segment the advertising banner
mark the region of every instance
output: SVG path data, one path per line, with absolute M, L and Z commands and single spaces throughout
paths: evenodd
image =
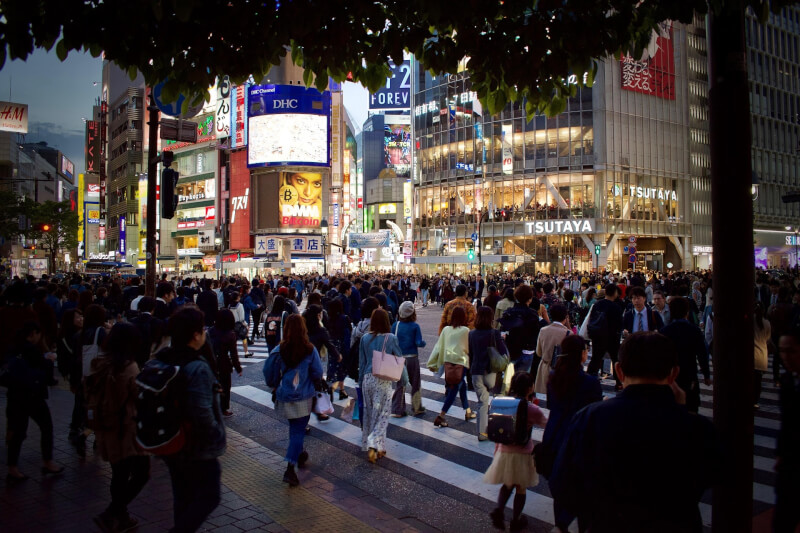
M 334 203 L 333 206 L 333 226 L 338 228 L 339 224 L 339 220 L 340 216 L 339 205 L 338 203 Z
M 638 61 L 629 55 L 623 56 L 621 60 L 621 81 L 622 89 L 655 96 L 663 99 L 674 100 L 676 92 L 675 73 L 675 66 L 672 21 L 667 21 L 659 24 L 659 31 L 653 31 L 650 44 L 644 51 L 642 56 Z
M 231 92 L 231 101 L 230 110 L 231 116 L 230 120 L 231 126 L 231 148 L 239 148 L 247 145 L 247 122 L 246 117 L 247 97 L 249 84 L 236 86 Z
M 410 181 L 406 181 L 403 185 L 403 210 L 405 222 L 409 225 L 411 221 L 413 196 L 412 198 L 412 185 Z
M 125 216 L 119 216 L 119 253 L 124 257 L 126 254 L 126 223 Z
M 391 74 L 386 80 L 385 85 L 375 93 L 370 95 L 369 109 L 410 109 L 411 101 L 410 95 L 411 79 L 411 62 L 407 60 L 398 66 L 390 62 Z
M 66 176 L 72 182 L 74 178 L 74 165 L 72 161 L 62 154 L 61 156 L 60 167 L 59 169 L 62 175 Z
M 384 231 L 369 233 L 349 233 L 349 248 L 381 248 L 390 246 L 390 230 L 384 230 Z
M 77 237 L 79 242 L 85 242 L 85 230 L 84 226 L 85 214 L 85 207 L 84 202 L 85 192 L 84 194 L 85 187 L 84 174 L 79 174 L 78 177 L 78 199 L 77 197 L 78 204 L 81 208 L 78 209 L 78 232 Z M 83 249 L 79 251 L 78 258 L 82 260 L 85 256 L 85 246 Z
M 330 132 L 331 94 L 327 91 L 321 93 L 315 89 L 298 86 L 270 85 L 249 86 L 247 107 L 248 167 L 297 164 L 317 166 L 329 166 L 331 158 L 330 149 Z
M 86 172 L 89 173 L 94 173 L 99 172 L 100 158 L 100 123 L 97 121 L 87 121 L 86 126 L 85 160 Z
M 213 250 L 215 247 L 215 233 L 213 229 L 207 229 L 198 231 L 198 248 L 201 250 Z
M 0 131 L 10 132 L 24 134 L 28 133 L 28 105 L 3 101 L 0 101 Z
M 290 240 L 290 250 L 292 255 L 311 255 L 322 256 L 322 238 L 318 235 L 299 235 L 277 234 L 268 234 L 266 235 L 256 235 L 255 242 L 254 252 L 256 256 L 261 256 L 271 254 L 279 254 L 280 240 Z
M 502 164 L 502 168 L 503 174 L 508 175 L 513 174 L 513 154 L 512 150 L 513 136 L 513 126 L 510 124 L 503 124 L 501 131 L 502 157 L 503 157 Z
M 384 124 L 384 163 L 386 167 L 393 169 L 398 177 L 409 177 L 411 166 L 411 128 L 410 124 Z
M 86 216 L 86 222 L 89 224 L 100 224 L 100 212 L 98 203 L 90 202 L 85 202 Z
M 195 122 L 197 125 L 197 144 L 210 141 L 216 139 L 216 135 L 214 125 L 214 116 L 211 114 L 206 114 L 197 119 L 190 119 L 189 122 Z M 167 151 L 174 150 L 195 144 L 195 143 L 173 141 L 167 140 L 163 146 L 162 150 Z
M 218 80 L 217 87 L 217 97 L 215 122 L 216 138 L 220 139 L 231 136 L 231 84 L 227 75 Z
M 231 185 L 230 190 L 230 226 L 230 241 L 229 248 L 237 250 L 251 248 L 250 221 L 250 173 L 246 165 L 246 151 L 234 151 L 230 156 Z
M 280 226 L 285 228 L 316 227 L 320 226 L 322 215 L 322 191 L 323 175 L 318 173 L 304 172 L 280 172 L 279 202 L 280 218 Z

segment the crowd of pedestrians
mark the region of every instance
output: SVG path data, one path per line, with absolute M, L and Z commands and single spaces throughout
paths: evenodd
M 303 444 L 311 415 L 323 421 L 333 414 L 332 400 L 350 400 L 351 417 L 362 426 L 362 449 L 371 464 L 385 456 L 389 417 L 422 416 L 421 365 L 445 379 L 445 401 L 432 425 L 447 432 L 449 407 L 459 398 L 467 421 L 476 418 L 476 439 L 490 440 L 491 397 L 507 393 L 527 407 L 522 442 L 499 443 L 484 481 L 502 485 L 491 522 L 505 529 L 504 506 L 514 494 L 511 530 L 525 529 L 525 490 L 547 477 L 553 497 L 556 527 L 564 532 L 576 517 L 581 531 L 698 531 L 701 526 L 697 504 L 703 492 L 723 477 L 718 467 L 725 451 L 707 420 L 699 416 L 701 383 L 712 387 L 710 356 L 714 321 L 711 273 L 591 274 L 578 272 L 559 276 L 492 273 L 482 276 L 380 274 L 206 279 L 161 279 L 153 297 L 146 295 L 141 280 L 65 278 L 0 279 L 0 320 L 12 334 L 0 336 L 0 385 L 7 387 L 8 485 L 26 481 L 18 461 L 30 419 L 41 428 L 42 475 L 57 476 L 65 469 L 53 460 L 53 424 L 47 402 L 48 388 L 64 378 L 75 396 L 68 439 L 78 455 L 86 455 L 87 438 L 93 434 L 97 454 L 112 465 L 110 505 L 94 520 L 103 531 L 127 531 L 138 525 L 126 508 L 148 482 L 151 455 L 163 455 L 172 479 L 174 531 L 196 531 L 220 501 L 221 457 L 226 448 L 225 419 L 234 415 L 230 397 L 234 371 L 238 377 L 254 343 L 264 343 L 270 352 L 263 371 L 279 416 L 288 420 L 285 483 L 299 485 L 297 471 L 311 459 Z M 760 385 L 772 354 L 772 378 L 779 389 L 784 422 L 778 439 L 776 531 L 791 531 L 800 518 L 793 504 L 800 492 L 798 420 L 800 413 L 800 291 L 795 278 L 759 275 L 754 286 L 754 409 L 759 408 Z M 438 337 L 427 362 L 419 361 L 419 350 L 426 346 L 415 312 L 432 304 L 443 306 Z M 603 401 L 599 378 L 614 378 L 617 396 Z M 148 424 L 172 437 L 167 442 L 149 443 Z M 535 447 L 529 433 L 534 425 L 544 428 L 543 442 Z M 146 410 L 160 400 L 163 415 L 148 418 Z M 358 384 L 352 399 L 344 386 L 348 376 Z M 172 368 L 176 379 L 160 383 L 153 376 L 167 375 Z M 668 476 L 654 476 L 654 456 Z M 538 408 L 536 394 L 546 397 L 548 412 Z M 471 406 L 466 391 L 474 389 L 478 401 Z

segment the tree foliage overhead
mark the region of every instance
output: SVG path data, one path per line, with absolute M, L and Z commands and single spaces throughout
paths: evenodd
M 317 88 L 325 88 L 329 77 L 341 83 L 351 72 L 352 78 L 374 92 L 389 74 L 387 60 L 402 61 L 404 49 L 414 54 L 428 70 L 437 73 L 455 73 L 459 61 L 466 57 L 474 89 L 491 113 L 501 109 L 507 101 L 525 97 L 529 115 L 537 110 L 553 114 L 560 110 L 565 96 L 576 89 L 562 81 L 570 74 L 594 73 L 595 59 L 630 49 L 637 51 L 646 46 L 657 23 L 669 19 L 690 23 L 695 11 L 703 13 L 708 9 L 708 0 L 463 0 L 350 0 L 342 3 L 325 0 L 154 0 L 138 2 L 127 0 L 4 0 L 0 5 L 0 66 L 9 59 L 24 59 L 36 48 L 55 49 L 62 61 L 72 50 L 85 50 L 97 57 L 102 53 L 132 75 L 140 71 L 150 86 L 169 78 L 164 94 L 166 98 L 182 93 L 200 98 L 218 75 L 228 74 L 235 83 L 243 82 L 251 75 L 260 80 L 290 49 L 295 63 L 306 68 L 305 83 L 309 84 L 315 75 Z M 750 4 L 776 9 L 791 0 L 749 0 Z M 711 0 L 712 7 L 720 5 L 727 0 Z

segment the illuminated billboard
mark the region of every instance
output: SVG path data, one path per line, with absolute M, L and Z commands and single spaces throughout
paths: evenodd
M 658 25 L 658 31 L 654 30 L 650 44 L 643 52 L 641 59 L 637 60 L 628 54 L 621 58 L 621 85 L 623 89 L 650 95 L 669 100 L 674 100 L 676 96 L 675 66 L 672 24 L 669 20 Z
M 329 166 L 331 157 L 330 148 L 330 127 L 331 97 L 328 91 L 323 93 L 300 86 L 260 85 L 248 88 L 247 111 L 248 167 L 298 165 Z
M 385 124 L 384 129 L 384 163 L 386 168 L 393 169 L 398 177 L 409 177 L 411 164 L 411 139 L 410 124 Z
M 323 174 L 307 172 L 280 172 L 279 202 L 280 220 L 279 225 L 283 228 L 300 228 L 319 227 L 322 216 L 322 204 Z

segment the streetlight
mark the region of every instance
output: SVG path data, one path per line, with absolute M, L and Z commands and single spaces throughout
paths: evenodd
M 328 223 L 327 219 L 322 219 L 321 222 L 322 241 L 323 263 L 323 275 L 327 274 L 326 251 L 327 241 L 328 227 Z
M 215 247 L 218 251 L 217 264 L 217 274 L 218 272 L 217 280 L 219 280 L 221 276 L 222 264 L 222 239 L 220 236 L 216 236 L 214 240 Z

